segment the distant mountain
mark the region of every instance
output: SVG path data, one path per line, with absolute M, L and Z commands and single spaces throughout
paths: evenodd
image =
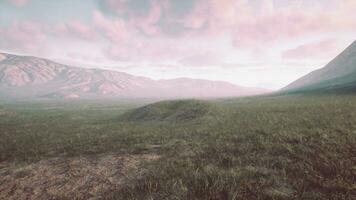
M 307 75 L 297 80 L 286 87 L 282 89 L 282 92 L 297 92 L 325 90 L 331 90 L 356 91 L 356 40 L 346 49 L 344 51 L 328 64 L 324 68 L 314 71 Z
M 125 73 L 99 69 L 90 69 L 74 67 L 57 63 L 46 59 L 28 56 L 22 56 L 0 53 L 0 98 L 13 99 L 36 99 L 40 98 L 49 99 L 97 98 L 198 98 L 221 97 L 226 97 L 254 95 L 268 92 L 267 90 L 256 88 L 249 88 L 237 86 L 226 82 L 183 78 L 170 80 L 160 80 L 158 81 L 143 77 L 135 76 Z

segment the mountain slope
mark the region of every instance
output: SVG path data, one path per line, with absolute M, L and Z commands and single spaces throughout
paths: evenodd
M 0 89 L 1 93 L 11 97 L 20 98 L 48 97 L 65 98 L 87 97 L 110 96 L 128 96 L 135 91 L 147 85 L 152 85 L 155 81 L 141 77 L 136 77 L 125 73 L 95 69 L 85 69 L 58 64 L 49 60 L 32 57 L 17 56 L 6 54 L 1 55 L 6 58 L 0 62 Z
M 214 97 L 219 97 L 242 96 L 260 94 L 266 92 L 266 90 L 255 88 L 248 88 L 236 86 L 225 82 L 191 79 L 184 78 L 169 80 L 162 80 L 156 81 L 148 78 L 135 76 L 125 73 L 114 71 L 95 69 L 88 69 L 68 66 L 45 59 L 27 56 L 19 56 L 8 54 L 0 53 L 0 98 L 33 98 L 101 98 L 188 98 L 195 97 L 199 98 Z
M 303 91 L 322 90 L 328 90 L 341 89 L 354 90 L 356 87 L 356 41 L 355 41 L 339 55 L 323 68 L 312 72 L 309 74 L 297 80 L 286 87 L 282 89 L 282 91 L 293 92 Z

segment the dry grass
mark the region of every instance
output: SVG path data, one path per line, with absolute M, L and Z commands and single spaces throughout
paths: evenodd
M 103 155 L 89 156 L 70 158 L 53 158 L 22 166 L 13 166 L 2 163 L 0 178 L 0 199 L 16 200 L 23 199 L 45 200 L 50 199 L 98 199 L 108 197 L 106 195 L 119 190 L 126 181 L 130 170 L 140 171 L 137 167 L 138 163 L 142 161 L 150 161 L 158 159 L 157 155 Z

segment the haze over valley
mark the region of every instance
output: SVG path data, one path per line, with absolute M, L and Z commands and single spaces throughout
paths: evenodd
M 270 91 L 270 90 L 259 88 L 251 88 L 233 85 L 227 82 L 219 81 L 212 81 L 199 79 L 181 78 L 161 80 L 156 81 L 145 77 L 134 76 L 126 73 L 121 72 L 97 69 L 88 69 L 64 65 L 45 59 L 34 57 L 12 55 L 2 53 L 0 64 L 0 93 L 2 98 L 13 99 L 75 99 L 82 98 L 87 99 L 124 98 L 194 98 L 233 97 L 262 94 Z

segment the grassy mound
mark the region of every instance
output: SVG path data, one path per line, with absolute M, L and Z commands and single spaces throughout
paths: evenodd
M 121 116 L 121 120 L 126 121 L 131 121 L 142 122 L 147 121 L 149 122 L 156 121 L 183 122 L 190 121 L 207 117 L 214 116 L 217 112 L 216 106 L 211 103 L 205 101 L 197 100 L 176 100 L 174 101 L 164 101 L 147 105 L 127 112 Z

